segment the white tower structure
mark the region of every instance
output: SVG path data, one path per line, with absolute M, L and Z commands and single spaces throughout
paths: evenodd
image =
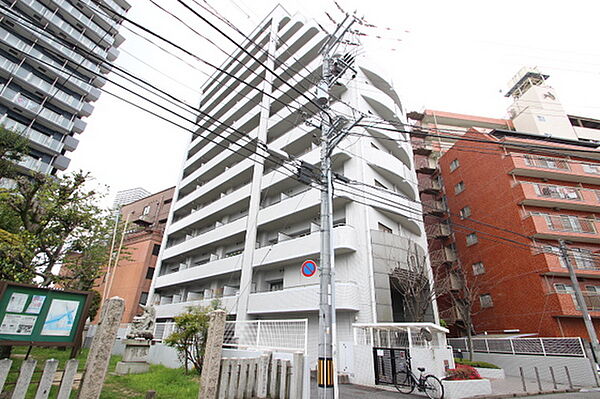
M 296 174 L 300 160 L 317 167 L 320 159 L 319 127 L 303 123 L 318 112 L 316 105 L 305 97 L 315 98 L 315 85 L 320 79 L 322 61 L 319 53 L 327 36 L 315 22 L 291 15 L 279 6 L 248 36 L 252 39 L 242 44 L 260 63 L 241 50 L 233 53 L 221 68 L 227 72 L 217 72 L 203 85 L 200 111 L 211 116 L 200 118 L 197 134 L 192 137 L 185 156 L 151 292 L 159 323 L 168 321 L 191 305 L 208 305 L 215 297 L 236 320 L 308 318 L 308 347 L 310 367 L 314 369 L 316 363 L 319 299 L 319 274 L 307 278 L 301 274 L 301 263 L 309 258 L 319 263 L 321 194 L 316 181 L 309 185 L 302 183 Z M 339 78 L 332 91 L 332 110 L 351 119 L 363 114 L 386 120 L 393 131 L 376 128 L 357 127 L 334 149 L 332 157 L 334 171 L 346 180 L 334 182 L 334 215 L 333 244 L 335 256 L 335 289 L 338 342 L 352 341 L 352 323 L 408 321 L 403 313 L 402 299 L 390 286 L 390 272 L 397 267 L 404 268 L 411 257 L 424 258 L 427 246 L 409 137 L 403 132 L 404 112 L 398 95 L 387 79 L 378 73 L 366 56 L 358 56 L 351 70 Z M 438 321 L 436 306 L 433 302 L 427 316 L 428 321 Z M 357 46 L 348 43 L 344 51 L 352 57 L 356 56 Z

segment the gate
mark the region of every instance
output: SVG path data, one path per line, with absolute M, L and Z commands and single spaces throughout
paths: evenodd
M 378 385 L 394 385 L 396 382 L 396 377 L 398 373 L 405 373 L 410 366 L 410 357 L 408 349 L 374 347 L 373 351 L 375 374 L 375 383 Z

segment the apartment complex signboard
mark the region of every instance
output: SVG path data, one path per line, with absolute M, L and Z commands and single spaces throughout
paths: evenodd
M 53 289 L 5 281 L 0 281 L 0 340 L 4 345 L 51 346 L 80 347 L 84 323 L 87 318 L 91 297 L 90 292 L 82 291 Z

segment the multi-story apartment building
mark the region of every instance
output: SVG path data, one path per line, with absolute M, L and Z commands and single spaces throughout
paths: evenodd
M 311 277 L 301 275 L 301 263 L 309 258 L 318 262 L 320 250 L 320 190 L 303 183 L 295 175 L 297 168 L 281 160 L 288 157 L 314 165 L 320 162 L 319 129 L 303 123 L 303 117 L 314 115 L 317 108 L 310 101 L 321 72 L 320 49 L 326 37 L 314 22 L 288 14 L 278 6 L 250 35 L 252 41 L 242 44 L 260 63 L 242 51 L 236 51 L 222 67 L 227 73 L 217 73 L 204 84 L 200 109 L 212 116 L 200 118 L 198 134 L 191 139 L 175 194 L 158 268 L 153 282 L 154 298 L 159 323 L 168 321 L 191 305 L 207 305 L 217 297 L 229 314 L 238 320 L 308 318 L 309 353 L 312 367 L 317 346 L 319 283 L 318 273 Z M 352 341 L 352 323 L 406 321 L 402 304 L 403 296 L 392 292 L 389 274 L 395 267 L 405 267 L 410 251 L 426 254 L 426 242 L 418 196 L 410 145 L 406 140 L 395 141 L 400 134 L 374 128 L 356 130 L 362 137 L 348 136 L 333 152 L 333 170 L 349 179 L 388 190 L 377 192 L 379 196 L 400 204 L 403 208 L 372 197 L 341 183 L 335 183 L 334 213 L 335 289 L 339 341 Z M 348 116 L 356 110 L 382 118 L 401 126 L 404 116 L 399 96 L 385 78 L 368 65 L 368 57 L 356 58 L 355 73 L 340 77 L 333 89 L 333 109 Z M 426 316 L 430 320 L 438 319 L 434 302 Z M 265 64 L 276 73 L 275 78 L 265 69 Z M 355 52 L 356 46 L 347 46 L 344 51 Z
M 33 0 L 13 1 L 3 0 L 0 4 L 2 11 L 0 15 L 0 123 L 28 137 L 30 145 L 30 153 L 19 163 L 24 172 L 31 171 L 52 174 L 67 168 L 70 162 L 68 153 L 76 149 L 79 141 L 77 137 L 86 127 L 84 120 L 93 110 L 91 103 L 100 97 L 100 89 L 107 82 L 102 76 L 111 70 L 109 63 L 118 57 L 117 47 L 125 40 L 117 31 L 121 16 L 131 7 L 125 0 L 103 0 L 99 3 L 88 0 Z
M 125 299 L 125 309 L 122 319 L 122 323 L 130 323 L 135 315 L 140 311 L 139 304 L 146 304 L 165 228 L 175 189 L 173 187 L 147 196 L 136 201 L 130 201 L 120 208 L 121 220 L 127 221 L 127 229 L 123 242 L 123 249 L 119 261 L 98 283 L 97 291 L 109 298 L 115 296 Z
M 421 128 L 414 132 L 412 140 L 432 264 L 457 273 L 456 284 L 452 288 L 459 291 L 463 277 L 474 286 L 487 286 L 491 292 L 482 292 L 474 308 L 476 332 L 519 329 L 524 332 L 548 335 L 585 335 L 579 311 L 561 311 L 555 303 L 552 283 L 544 279 L 546 286 L 540 287 L 540 276 L 553 276 L 560 258 L 554 255 L 539 255 L 539 250 L 522 254 L 506 244 L 490 242 L 492 238 L 469 229 L 477 229 L 523 242 L 526 246 L 557 248 L 557 241 L 548 243 L 541 238 L 562 238 L 558 235 L 544 236 L 524 225 L 540 218 L 557 228 L 559 221 L 583 221 L 578 230 L 588 232 L 582 236 L 590 237 L 592 230 L 584 219 L 593 216 L 593 207 L 571 207 L 546 201 L 528 201 L 521 196 L 560 197 L 567 202 L 583 201 L 583 196 L 594 192 L 593 181 L 589 179 L 589 172 L 595 170 L 595 150 L 600 140 L 600 124 L 597 120 L 569 115 L 564 111 L 553 88 L 547 84 L 547 76 L 534 69 L 523 69 L 512 79 L 507 95 L 515 101 L 509 109 L 510 119 L 497 119 L 430 110 L 408 114 Z M 572 240 L 572 261 L 588 269 L 595 268 L 595 257 L 587 252 L 597 250 L 580 237 Z M 440 317 L 464 332 L 462 316 L 445 297 L 440 302 Z M 509 143 L 556 147 L 558 155 L 537 154 Z M 519 289 L 533 296 L 523 311 L 514 302 L 521 293 Z M 506 164 L 506 157 L 519 161 L 529 169 L 539 168 L 540 172 L 524 171 Z M 466 132 L 472 138 L 499 142 L 494 144 L 459 141 Z M 500 227 L 507 231 L 487 229 L 469 218 Z M 570 179 L 558 178 L 552 170 L 569 170 Z M 520 269 L 530 273 L 522 279 L 512 276 Z M 532 285 L 534 292 L 518 284 L 526 281 Z M 592 292 L 585 295 L 590 304 L 595 300 Z M 562 278 L 566 276 L 566 269 L 559 267 Z M 502 269 L 505 277 L 493 278 Z M 517 196 L 514 186 L 525 190 Z M 504 187 L 502 194 L 496 193 L 496 187 Z M 569 210 L 586 212 L 570 215 Z M 589 276 L 586 272 L 578 271 L 579 276 Z M 514 211 L 517 207 L 522 212 L 517 215 Z M 560 291 L 564 281 L 557 283 Z
M 140 187 L 119 191 L 116 193 L 115 198 L 113 202 L 112 208 L 117 211 L 123 206 L 142 199 L 147 197 L 151 195 L 151 193 L 145 189 Z

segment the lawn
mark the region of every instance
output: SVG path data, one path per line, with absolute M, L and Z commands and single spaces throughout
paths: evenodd
M 144 399 L 147 391 L 152 390 L 156 391 L 156 397 L 162 399 L 179 399 L 196 398 L 198 394 L 198 385 L 199 377 L 192 374 L 186 375 L 183 369 L 171 369 L 158 365 L 152 365 L 148 373 L 143 374 L 120 376 L 113 373 L 116 363 L 121 360 L 121 356 L 111 356 L 108 373 L 100 399 L 120 399 L 125 397 L 129 399 Z M 69 358 L 70 350 L 62 351 L 57 349 L 39 348 L 33 348 L 29 356 L 39 362 L 35 369 L 41 373 L 35 373 L 33 379 L 36 383 L 41 376 L 44 361 L 51 358 L 59 360 L 59 369 L 63 369 L 66 362 Z M 7 383 L 14 383 L 18 376 L 18 370 L 28 349 L 23 347 L 14 347 L 13 352 L 13 364 Z M 80 362 L 79 369 L 83 369 L 88 351 L 83 349 L 77 358 Z M 27 399 L 34 398 L 37 384 L 33 384 L 28 391 Z M 53 387 L 50 398 L 55 397 L 59 387 Z M 72 392 L 71 398 L 76 398 L 76 392 Z M 15 385 L 9 385 L 4 388 L 11 388 Z M 5 398 L 3 393 L 0 398 Z

